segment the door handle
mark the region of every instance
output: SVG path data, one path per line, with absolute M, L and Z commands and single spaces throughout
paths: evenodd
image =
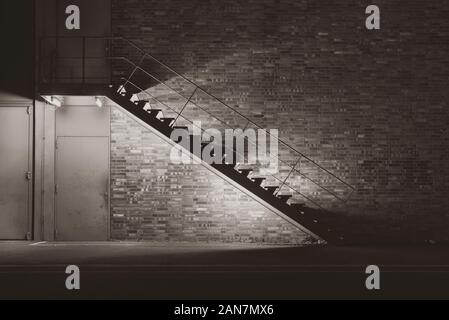
M 105 206 L 108 210 L 109 208 L 109 193 L 107 192 L 104 193 Z

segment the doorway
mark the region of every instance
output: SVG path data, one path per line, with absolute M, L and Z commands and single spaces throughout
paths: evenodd
M 31 239 L 30 219 L 31 203 L 30 199 L 32 178 L 31 173 L 31 129 L 31 109 L 28 107 L 7 107 L 0 106 L 0 217 L 0 240 L 18 240 Z
M 109 192 L 109 139 L 105 137 L 61 137 L 57 139 L 56 160 L 56 204 L 55 235 L 56 240 L 108 240 Z
M 55 161 L 55 196 L 54 239 L 60 241 L 104 241 L 109 240 L 109 174 L 110 126 L 110 112 L 109 107 L 100 108 L 90 105 L 90 100 L 86 98 L 72 98 L 65 99 L 70 105 L 63 106 L 56 111 L 56 138 Z

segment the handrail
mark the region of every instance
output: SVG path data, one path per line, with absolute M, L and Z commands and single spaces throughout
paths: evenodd
M 199 89 L 205 93 L 209 96 L 214 99 L 241 116 L 257 127 L 264 130 L 271 136 L 271 134 L 263 128 L 241 113 L 224 102 L 219 98 L 207 91 L 203 88 L 191 80 L 180 74 L 170 67 L 139 47 L 130 40 L 122 37 L 118 37 L 129 43 L 134 47 L 168 70 L 185 80 Z M 279 142 L 280 142 L 292 150 L 296 152 L 306 159 L 337 179 L 344 184 L 354 190 L 355 188 L 350 185 L 328 170 L 320 165 L 310 158 L 277 137 Z
M 83 55 L 82 59 L 94 59 L 94 57 L 85 57 L 84 54 L 85 39 L 93 39 L 108 40 L 109 46 L 114 40 L 124 41 L 143 55 L 138 65 L 126 57 L 121 57 L 105 56 L 100 58 L 109 59 L 120 59 L 132 65 L 134 69 L 126 81 L 128 82 L 134 74 L 136 70 L 140 70 L 158 82 L 166 86 L 172 91 L 185 99 L 188 98 L 161 80 L 155 77 L 140 66 L 141 62 L 147 57 L 166 69 L 176 76 L 181 78 L 195 87 L 195 91 L 199 90 L 208 96 L 235 113 L 247 121 L 247 126 L 251 124 L 260 129 L 264 130 L 268 136 L 273 137 L 272 134 L 265 129 L 237 110 L 227 104 L 222 100 L 193 81 L 184 76 L 141 48 L 131 40 L 123 37 L 97 36 L 90 36 L 86 37 L 78 36 L 46 36 L 40 38 L 39 45 L 42 45 L 42 40 L 48 38 L 83 39 Z M 356 189 L 352 186 L 343 180 L 329 170 L 325 168 L 312 159 L 282 140 L 277 137 L 274 137 L 279 142 L 309 162 L 347 187 L 351 189 L 350 196 Z M 340 197 L 305 175 L 300 172 L 290 165 L 281 159 L 277 159 L 281 162 L 285 164 L 293 170 L 312 182 L 338 199 L 344 201 Z M 189 97 L 190 102 L 214 118 L 227 125 L 225 122 L 217 118 L 211 113 L 205 110 L 197 104 L 193 102 L 191 102 Z M 160 103 L 162 103 L 153 96 L 151 97 Z M 167 107 L 177 113 L 176 111 L 164 104 Z M 147 90 L 140 90 L 145 92 L 148 94 Z M 41 53 L 41 48 L 39 48 L 39 53 Z M 39 57 L 41 61 L 44 57 Z M 190 122 L 192 122 L 184 117 L 182 117 Z M 110 50 L 108 53 L 111 54 Z
M 279 162 L 284 164 L 300 175 L 320 188 L 324 190 L 340 201 L 345 202 L 345 200 L 317 182 L 303 173 L 295 169 L 295 166 L 292 167 L 291 165 L 278 157 L 277 156 Z M 151 74 L 128 59 L 126 57 L 124 60 L 132 64 L 135 68 L 140 70 L 153 79 L 160 83 L 164 85 L 184 99 L 189 99 L 161 80 Z M 189 101 L 194 105 L 215 119 L 227 126 L 226 123 L 209 112 L 194 102 Z M 130 77 L 126 79 L 125 84 L 131 82 Z M 147 92 L 146 90 L 139 88 L 139 90 Z M 176 113 L 178 114 L 178 112 L 172 109 Z M 267 132 L 264 128 L 263 131 Z M 229 128 L 233 127 L 228 126 Z M 303 157 L 307 159 L 307 157 Z M 350 189 L 354 190 L 353 188 Z
M 283 186 L 287 187 L 304 198 L 308 201 L 310 202 L 321 209 L 324 209 L 321 205 L 309 197 L 305 195 L 293 187 L 285 181 L 283 181 L 274 175 L 270 174 L 270 176 L 277 180 L 277 181 L 282 183 L 279 188 L 279 189 Z M 121 78 L 122 80 L 126 80 L 128 85 L 129 84 L 140 91 L 140 93 L 144 93 L 171 110 L 176 113 L 178 112 L 161 101 L 160 101 L 148 92 L 147 93 L 147 89 L 144 89 L 139 86 L 131 81 L 132 80 L 122 77 Z M 332 195 L 334 195 L 337 199 L 342 200 L 331 192 L 325 188 L 321 186 L 312 180 L 310 180 L 318 186 Z M 185 117 L 180 114 L 177 115 L 179 116 L 191 123 L 195 126 L 195 125 L 192 121 Z M 206 131 L 203 128 L 197 127 L 198 128 L 204 132 Z M 237 153 L 237 151 L 233 150 L 231 150 L 235 153 Z M 282 162 L 283 161 L 279 159 L 279 161 L 281 161 Z
M 173 88 L 161 80 L 149 73 L 144 69 L 138 66 L 132 61 L 125 57 L 109 57 L 107 59 L 122 60 L 128 63 L 137 69 L 141 70 L 141 71 L 158 82 L 164 85 L 177 94 L 181 97 L 187 100 L 194 105 L 206 113 L 226 126 L 233 129 L 232 127 L 227 125 L 224 121 L 216 117 L 210 112 L 206 110 L 194 102 L 193 102 L 181 93 L 177 91 Z M 291 170 L 286 179 L 287 180 L 291 173 L 294 171 L 304 178 L 311 182 L 318 187 L 322 189 L 340 201 L 344 202 L 345 200 L 327 188 L 323 186 L 318 182 L 301 172 L 296 169 L 296 165 L 292 166 L 287 162 L 281 159 L 277 156 L 273 156 L 270 154 L 271 159 L 277 158 L 275 159 L 290 168 Z M 135 88 L 146 94 L 156 101 L 172 111 L 192 124 L 194 123 L 191 120 L 183 116 L 177 111 L 155 97 L 148 92 L 147 90 L 140 87 L 134 83 L 128 78 L 121 77 L 125 82 L 124 86 L 129 83 Z M 276 180 L 281 181 L 281 186 L 286 185 L 291 189 L 296 191 L 298 190 L 293 189 L 290 185 L 276 177 L 272 175 Z M 70 57 L 68 58 L 60 58 L 63 59 L 78 59 L 75 57 Z M 100 58 L 98 57 L 87 57 L 90 59 Z M 248 139 L 247 141 L 255 145 L 255 143 Z M 233 150 L 234 154 L 236 152 Z M 311 201 L 310 199 L 307 200 Z
M 280 188 L 284 185 L 295 191 L 310 201 L 319 206 L 319 205 L 314 202 L 292 187 L 286 182 L 291 173 L 291 172 L 295 171 L 301 176 L 311 182 L 318 187 L 322 189 L 334 197 L 342 202 L 346 201 L 327 188 L 321 185 L 313 179 L 309 177 L 301 172 L 295 169 L 296 165 L 292 167 L 291 165 L 283 160 L 276 156 L 271 156 L 270 152 L 270 158 L 277 158 L 277 160 L 292 169 L 287 177 L 284 182 L 275 176 L 270 174 L 272 177 L 281 182 Z M 126 83 L 131 85 L 142 92 L 150 96 L 157 101 L 171 110 L 179 116 L 186 120 L 194 125 L 194 123 L 179 113 L 175 110 L 164 103 L 161 102 L 148 92 L 147 90 L 140 87 L 134 83 L 128 78 L 128 79 L 122 77 L 121 79 L 126 81 Z M 193 102 L 190 102 L 193 104 L 210 115 L 210 116 L 219 121 L 225 123 Z M 178 93 L 178 94 L 186 99 L 182 94 Z M 255 144 L 249 140 L 246 141 L 250 142 Z M 236 152 L 234 149 L 233 151 L 235 154 Z M 200 130 L 204 131 L 201 127 Z

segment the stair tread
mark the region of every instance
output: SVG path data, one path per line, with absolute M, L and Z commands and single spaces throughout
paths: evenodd
M 264 177 L 252 177 L 251 180 L 252 180 L 260 185 L 266 178 Z
M 290 206 L 295 207 L 301 208 L 305 207 L 305 203 L 291 203 Z
M 144 107 L 146 104 L 146 102 L 139 100 L 140 101 L 135 101 L 134 104 L 139 107 Z
M 175 122 L 175 118 L 169 117 L 163 117 L 159 118 L 159 122 L 160 120 L 161 122 L 168 125 L 169 126 L 171 125 L 174 120 Z
M 130 98 L 133 96 L 133 93 L 132 93 L 128 91 L 123 91 L 125 92 L 116 92 L 123 97 Z
M 252 173 L 253 169 L 243 169 L 240 168 L 236 170 L 238 171 L 242 174 L 246 176 L 248 176 L 251 171 Z
M 146 110 L 149 115 L 153 117 L 157 117 L 159 113 L 159 112 L 163 111 L 159 109 L 149 109 L 147 110 Z
M 265 189 L 270 192 L 273 193 L 274 193 L 275 190 L 278 189 L 278 186 L 264 186 L 264 190 Z

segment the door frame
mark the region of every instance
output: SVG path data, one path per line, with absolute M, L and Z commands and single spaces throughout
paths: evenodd
M 57 175 L 56 171 L 57 165 L 56 166 L 57 156 L 57 148 L 58 138 L 63 137 L 104 137 L 108 139 L 108 161 L 107 166 L 108 170 L 107 185 L 108 199 L 107 206 L 108 204 L 107 215 L 107 241 L 111 241 L 111 196 L 112 198 L 111 189 L 111 119 L 112 115 L 111 112 L 112 108 L 109 104 L 105 104 L 102 108 L 108 108 L 108 118 L 107 135 L 62 135 L 58 136 L 58 121 L 55 113 L 54 126 L 54 137 L 53 170 L 54 183 L 55 185 L 53 191 L 53 241 L 58 241 L 56 237 L 57 220 L 57 209 L 56 205 L 57 197 L 56 191 Z M 88 105 L 72 104 L 74 105 L 63 105 L 62 108 L 99 108 L 96 106 Z M 57 109 L 54 111 L 57 112 Z
M 0 236 L 0 241 L 13 241 L 17 240 L 30 241 L 34 239 L 35 235 L 35 231 L 33 227 L 35 218 L 34 215 L 35 211 L 34 206 L 33 196 L 35 180 L 34 159 L 34 145 L 33 141 L 34 133 L 34 120 L 33 104 L 31 101 L 28 103 L 20 102 L 12 100 L 4 100 L 0 102 L 0 108 L 23 108 L 24 113 L 28 114 L 28 162 L 28 172 L 31 172 L 31 178 L 28 182 L 27 211 L 27 234 L 21 239 L 2 239 Z
M 110 187 L 111 179 L 111 168 L 110 159 L 111 149 L 110 136 L 55 136 L 55 141 L 54 164 L 54 180 L 55 184 L 54 197 L 54 218 L 53 229 L 54 241 L 61 241 L 57 239 L 57 220 L 58 216 L 57 207 L 57 196 L 56 187 L 58 183 L 57 169 L 57 165 L 58 157 L 57 158 L 58 150 L 58 138 L 107 138 L 108 147 L 107 164 L 107 190 L 108 194 L 107 209 L 107 217 L 106 221 L 107 225 L 107 241 L 111 240 L 111 204 L 111 185 Z

